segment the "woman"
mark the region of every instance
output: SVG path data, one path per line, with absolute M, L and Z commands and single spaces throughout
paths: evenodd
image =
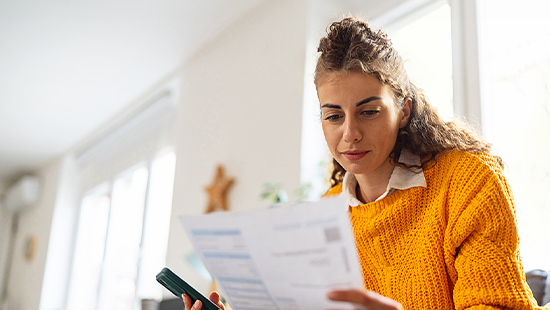
M 359 303 L 371 309 L 462 309 L 472 307 L 487 307 L 521 309 L 534 309 L 536 303 L 525 281 L 518 250 L 518 239 L 513 201 L 510 189 L 503 175 L 501 159 L 490 154 L 490 145 L 456 122 L 444 122 L 421 91 L 409 81 L 401 59 L 384 32 L 372 30 L 367 22 L 352 18 L 346 18 L 329 26 L 327 37 L 321 39 L 315 81 L 321 106 L 322 124 L 327 144 L 334 158 L 334 170 L 329 195 L 340 194 L 347 199 L 364 275 L 366 289 L 374 292 L 352 291 L 334 291 L 329 294 L 329 299 Z
M 341 195 L 347 200 L 364 277 L 365 290 L 343 290 L 329 292 L 328 298 L 336 301 L 351 302 L 372 309 L 449 309 L 480 308 L 535 309 L 536 302 L 526 283 L 519 256 L 517 229 L 512 194 L 502 172 L 503 165 L 500 158 L 490 154 L 490 146 L 460 123 L 443 121 L 422 92 L 409 81 L 401 59 L 384 32 L 372 30 L 366 21 L 354 18 L 345 18 L 330 25 L 326 37 L 321 39 L 318 50 L 320 54 L 315 73 L 315 82 L 320 103 L 322 126 L 326 141 L 333 158 L 332 186 L 327 195 Z M 186 309 L 191 309 L 190 300 L 184 298 Z M 217 302 L 220 298 L 214 293 L 211 298 Z

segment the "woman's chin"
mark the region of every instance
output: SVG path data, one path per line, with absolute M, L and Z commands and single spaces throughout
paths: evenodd
M 344 166 L 343 164 L 344 169 L 349 173 L 356 175 L 366 174 L 370 171 L 373 170 L 368 168 L 372 168 L 364 165 L 363 165 L 355 163 L 351 163 L 350 165 L 349 163 Z
M 385 174 L 389 171 L 390 175 L 393 170 L 393 166 L 388 159 L 378 164 L 373 164 L 373 160 L 365 161 L 367 160 L 357 161 L 344 161 L 340 163 L 346 171 L 352 174 L 357 175 L 365 175 L 374 173 L 377 174 Z

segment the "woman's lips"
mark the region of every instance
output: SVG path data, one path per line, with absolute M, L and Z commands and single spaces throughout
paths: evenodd
M 345 151 L 347 152 L 342 152 L 342 156 L 343 154 L 348 160 L 352 160 L 352 161 L 361 159 L 362 158 L 370 151 Z

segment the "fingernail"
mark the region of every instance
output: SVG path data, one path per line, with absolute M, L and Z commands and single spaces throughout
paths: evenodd
M 199 309 L 201 305 L 201 304 L 200 300 L 196 300 L 196 301 L 193 306 L 193 309 Z
M 331 299 L 334 298 L 338 297 L 337 296 L 337 293 L 333 292 L 329 292 L 328 294 L 327 292 L 327 297 Z

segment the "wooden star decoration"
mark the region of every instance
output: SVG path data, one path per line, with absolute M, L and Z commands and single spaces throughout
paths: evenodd
M 210 185 L 204 188 L 208 194 L 209 198 L 207 206 L 205 213 L 209 213 L 217 210 L 221 210 L 225 211 L 229 210 L 227 199 L 227 195 L 228 191 L 233 184 L 235 179 L 226 177 L 224 168 L 222 165 L 218 165 L 216 175 L 214 179 Z

